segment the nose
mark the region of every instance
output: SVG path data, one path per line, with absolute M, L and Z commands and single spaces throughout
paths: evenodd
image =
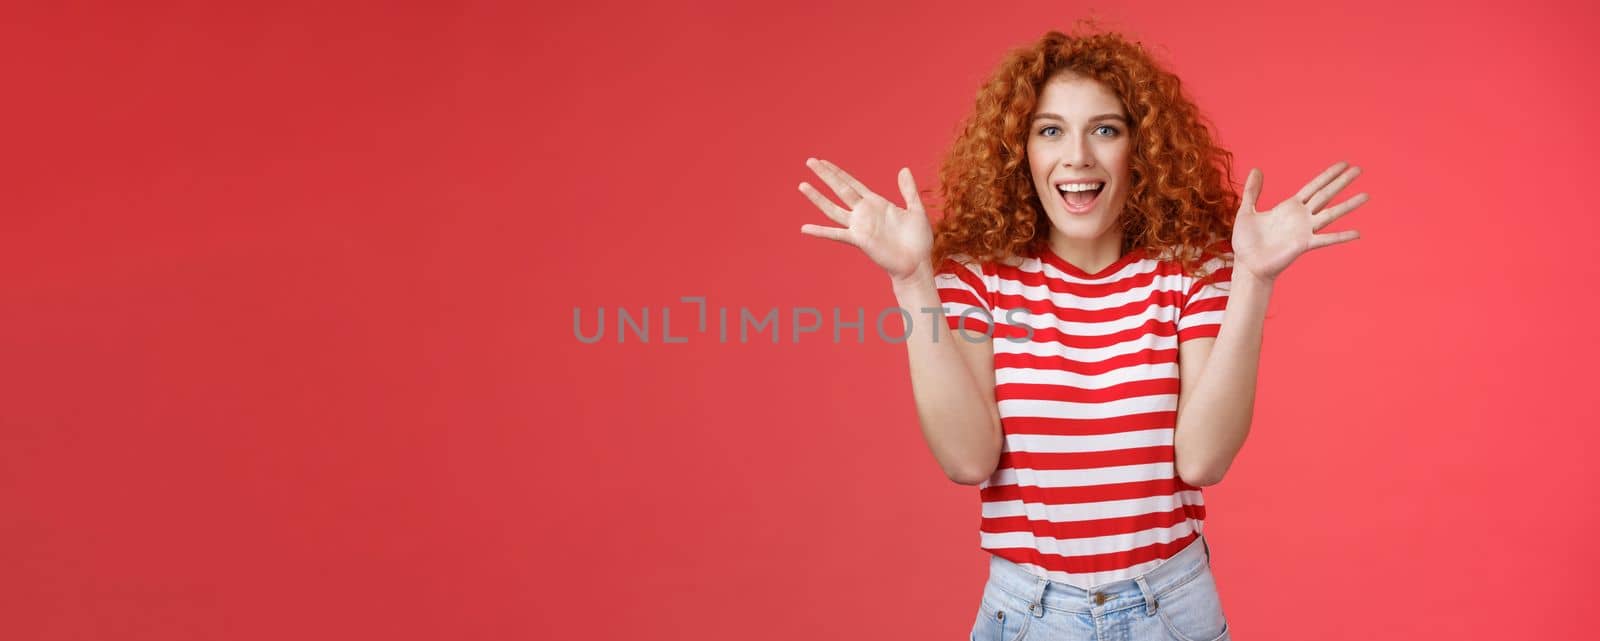
M 1067 168 L 1091 168 L 1094 164 L 1088 141 L 1081 138 L 1074 138 L 1062 142 L 1062 165 Z

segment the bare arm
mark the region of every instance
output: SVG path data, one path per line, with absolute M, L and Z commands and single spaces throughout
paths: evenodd
M 1213 485 L 1221 480 L 1244 444 L 1252 422 L 1264 321 L 1272 286 L 1248 276 L 1234 278 L 1217 338 L 1198 338 L 1180 344 L 1180 375 L 1182 388 L 1175 442 L 1178 474 L 1187 483 L 1197 486 Z
M 1255 208 L 1263 181 L 1260 170 L 1250 170 L 1231 238 L 1235 256 L 1230 294 L 1218 336 L 1213 340 L 1193 340 L 1180 347 L 1181 388 L 1178 424 L 1174 439 L 1179 476 L 1192 485 L 1201 486 L 1219 483 L 1247 437 L 1252 419 L 1265 313 L 1277 277 L 1299 256 L 1312 250 L 1359 239 L 1358 231 L 1315 233 L 1369 200 L 1364 192 L 1337 205 L 1326 207 L 1361 171 L 1341 161 L 1328 168 L 1290 197 L 1264 213 Z
M 992 339 L 969 332 L 952 331 L 943 315 L 941 302 L 931 275 L 920 273 L 910 278 L 894 281 L 894 290 L 899 306 L 914 313 L 915 323 L 906 342 L 914 397 L 923 435 L 930 449 L 947 476 L 957 483 L 972 485 L 985 481 L 996 469 L 1002 448 L 1002 434 L 995 394 Z M 924 308 L 941 308 L 933 317 L 919 312 Z
M 809 158 L 807 164 L 850 209 L 841 208 L 805 182 L 798 187 L 829 219 L 845 227 L 803 224 L 802 233 L 848 244 L 858 248 L 889 274 L 899 306 L 912 316 L 906 341 L 915 402 L 925 440 L 944 473 L 959 484 L 978 484 L 988 477 L 997 465 L 1002 448 L 999 416 L 994 394 L 992 341 L 970 342 L 960 333 L 951 331 L 943 314 L 930 260 L 932 240 L 931 228 L 909 169 L 901 169 L 898 183 L 907 206 L 901 208 L 876 194 L 831 162 Z M 938 308 L 934 314 L 923 313 L 924 308 Z

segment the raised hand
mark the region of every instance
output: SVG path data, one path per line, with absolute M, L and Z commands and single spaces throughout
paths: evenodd
M 898 174 L 899 187 L 906 204 L 904 209 L 874 193 L 850 175 L 828 161 L 808 158 L 806 163 L 833 191 L 849 209 L 841 208 L 807 183 L 801 183 L 798 188 L 830 219 L 845 227 L 833 227 L 811 224 L 802 225 L 800 232 L 813 236 L 842 242 L 856 247 L 896 279 L 905 279 L 913 276 L 928 263 L 932 247 L 932 230 L 909 169 L 904 167 Z
M 1236 277 L 1241 269 L 1266 282 L 1271 282 L 1299 256 L 1311 250 L 1359 239 L 1359 232 L 1352 230 L 1322 234 L 1315 233 L 1366 202 L 1369 196 L 1362 192 L 1332 208 L 1322 209 L 1360 174 L 1360 168 L 1341 161 L 1318 175 L 1291 198 L 1279 203 L 1269 211 L 1258 213 L 1255 206 L 1263 182 L 1262 173 L 1253 168 L 1247 176 L 1243 197 L 1233 229 L 1232 240 Z

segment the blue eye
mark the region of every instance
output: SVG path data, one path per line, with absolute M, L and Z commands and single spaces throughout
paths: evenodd
M 1121 132 L 1115 127 L 1107 125 L 1100 125 L 1094 130 L 1098 131 L 1102 129 L 1109 130 L 1109 133 L 1103 134 L 1107 136 L 1114 136 Z M 1038 131 L 1040 135 L 1051 136 L 1051 130 L 1060 131 L 1060 127 L 1053 126 L 1047 126 Z

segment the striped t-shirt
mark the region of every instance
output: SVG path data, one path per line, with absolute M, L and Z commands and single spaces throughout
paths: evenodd
M 1096 273 L 1086 273 L 1046 248 L 1036 257 L 975 264 L 961 256 L 945 261 L 934 278 L 950 327 L 975 339 L 993 329 L 995 393 L 1004 434 L 1003 449 L 996 472 L 979 486 L 981 548 L 1023 566 L 1033 574 L 1086 589 L 1150 572 L 1200 535 L 1205 515 L 1201 489 L 1182 481 L 1176 473 L 1174 440 L 1179 394 L 1179 342 L 1218 335 L 1232 266 L 1216 255 L 1204 265 L 1209 278 L 1187 277 L 1176 262 L 1154 259 L 1138 248 Z

